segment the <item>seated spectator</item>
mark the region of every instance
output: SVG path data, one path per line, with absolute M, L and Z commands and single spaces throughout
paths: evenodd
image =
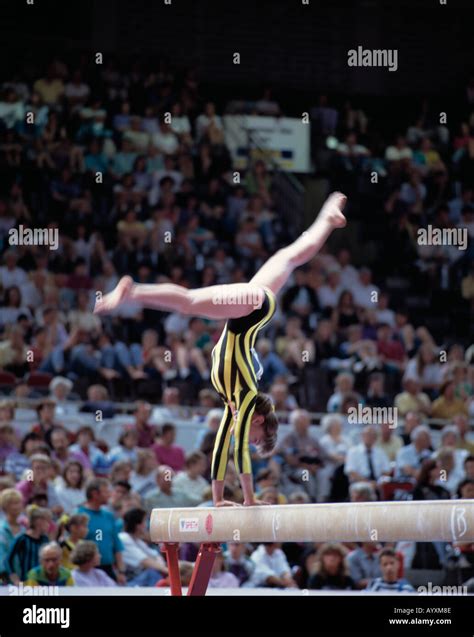
M 179 574 L 181 582 L 183 587 L 189 586 L 193 573 L 194 567 L 194 563 L 188 561 L 180 560 L 178 565 L 179 567 Z M 155 586 L 162 588 L 166 587 L 170 587 L 171 582 L 169 575 L 159 581 Z
M 8 456 L 17 451 L 16 442 L 15 432 L 13 426 L 8 422 L 0 422 L 0 462 L 2 467 Z
M 137 434 L 137 446 L 141 448 L 147 448 L 152 446 L 156 438 L 159 434 L 159 429 L 154 425 L 150 424 L 151 406 L 147 401 L 138 401 L 136 404 L 136 408 L 134 412 L 134 417 L 135 419 L 133 425 L 135 427 Z
M 106 455 L 95 443 L 95 436 L 93 430 L 90 426 L 82 426 L 77 432 L 77 442 L 70 446 L 70 451 L 83 465 L 85 470 L 91 470 L 95 473 L 101 475 L 107 474 L 110 468 L 110 463 Z
M 51 479 L 52 470 L 53 466 L 50 458 L 44 454 L 38 453 L 31 456 L 31 469 L 27 470 L 27 477 L 19 481 L 15 488 L 22 494 L 24 503 L 26 505 L 31 503 L 36 495 L 40 494 L 46 497 L 47 505 L 53 512 L 54 514 L 58 514 L 62 512 L 62 508 L 57 497 L 56 490 L 50 479 Z
M 25 581 L 29 572 L 34 568 L 39 565 L 39 550 L 41 546 L 49 542 L 48 533 L 51 524 L 52 518 L 51 512 L 45 508 L 34 506 L 30 506 L 27 511 L 28 523 L 27 531 L 18 533 L 11 545 L 6 560 L 6 570 L 11 582 L 15 585 Z
M 51 446 L 53 450 L 50 457 L 63 469 L 69 461 L 74 460 L 83 464 L 84 458 L 81 453 L 76 453 L 69 448 L 70 438 L 69 432 L 63 426 L 56 426 L 52 429 L 50 438 L 51 442 Z
M 254 570 L 249 580 L 249 584 L 254 587 L 285 588 L 296 588 L 297 586 L 291 574 L 291 570 L 288 562 L 281 548 L 281 544 L 268 542 L 260 544 L 256 550 L 251 555 L 251 559 L 254 565 Z
M 335 391 L 328 400 L 327 411 L 332 413 L 336 412 L 341 413 L 342 401 L 343 397 L 348 393 L 352 392 L 354 387 L 354 376 L 349 372 L 341 372 L 336 376 L 335 383 Z
M 50 399 L 44 399 L 36 406 L 36 410 L 39 422 L 32 427 L 32 432 L 37 434 L 51 447 L 51 434 L 54 427 L 60 425 L 55 420 L 55 416 L 56 402 Z
M 30 459 L 38 450 L 42 443 L 41 437 L 38 434 L 30 432 L 24 436 L 21 442 L 19 451 L 14 451 L 10 453 L 6 459 L 4 468 L 6 473 L 10 475 L 13 475 L 16 480 L 20 480 L 26 470 L 31 468 L 31 463 Z
M 6 488 L 0 494 L 0 511 L 4 516 L 0 523 L 0 580 L 7 575 L 7 566 L 6 561 L 12 545 L 17 536 L 26 531 L 26 526 L 24 521 L 21 516 L 23 509 L 23 499 L 21 494 L 13 488 Z
M 427 500 L 450 499 L 451 495 L 447 488 L 443 484 L 440 479 L 440 464 L 434 459 L 428 459 L 423 461 L 412 496 L 414 500 Z
M 58 542 L 62 550 L 62 556 L 61 565 L 73 571 L 74 567 L 74 564 L 71 559 L 72 554 L 79 541 L 83 540 L 88 534 L 88 527 L 89 517 L 85 514 L 72 514 L 67 520 L 64 525 L 67 534 Z
M 205 455 L 199 451 L 194 451 L 186 456 L 185 467 L 185 471 L 178 473 L 174 480 L 174 484 L 175 488 L 188 496 L 188 504 L 185 506 L 196 506 L 202 502 L 204 498 L 204 494 L 209 485 L 208 481 L 202 476 L 206 469 L 207 464 Z
M 375 372 L 369 376 L 369 383 L 365 400 L 365 405 L 372 408 L 375 407 L 387 407 L 392 406 L 392 402 L 384 390 L 384 384 L 385 376 L 381 373 Z
M 453 496 L 456 492 L 459 484 L 464 476 L 462 465 L 457 467 L 455 457 L 455 449 L 448 447 L 441 447 L 434 453 L 434 458 L 437 462 L 440 474 L 439 483 L 443 485 L 448 491 Z
M 298 408 L 290 414 L 291 431 L 280 441 L 276 453 L 284 460 L 283 471 L 291 485 L 298 484 L 315 500 L 319 497 L 317 473 L 322 464 L 321 449 L 318 441 L 310 432 L 310 417 L 307 411 Z
M 112 465 L 121 461 L 127 461 L 135 465 L 137 458 L 137 445 L 138 437 L 136 429 L 126 428 L 120 436 L 119 439 L 119 444 L 111 449 L 111 450 L 107 455 L 108 460 Z
M 377 500 L 377 495 L 372 483 L 365 481 L 357 481 L 359 482 L 354 482 L 350 485 L 349 490 L 350 502 L 369 502 Z
M 256 350 L 263 368 L 263 374 L 260 382 L 263 387 L 271 385 L 277 377 L 288 375 L 288 370 L 285 364 L 273 349 L 273 345 L 269 339 L 259 338 L 256 344 Z
M 460 414 L 453 417 L 453 423 L 457 428 L 459 432 L 459 437 L 457 445 L 458 448 L 467 450 L 470 455 L 474 455 L 474 440 L 469 439 L 470 430 L 468 418 L 464 415 Z
M 348 570 L 346 560 L 346 550 L 341 544 L 331 543 L 326 543 L 321 546 L 318 551 L 312 573 L 307 584 L 309 589 L 328 590 L 351 590 L 355 588 L 352 578 L 347 574 Z
M 205 419 L 205 426 L 200 429 L 197 434 L 196 439 L 194 446 L 199 449 L 204 439 L 208 433 L 217 434 L 224 411 L 220 408 L 212 408 L 207 412 Z
M 55 491 L 59 504 L 66 514 L 71 514 L 74 510 L 85 502 L 86 498 L 84 486 L 85 482 L 85 478 L 83 465 L 78 460 L 69 460 L 64 466 L 61 476 L 56 479 L 55 484 Z
M 380 545 L 376 542 L 361 542 L 359 547 L 349 553 L 347 560 L 349 568 L 349 573 L 355 585 L 355 589 L 365 589 L 373 579 L 381 576 L 380 564 L 377 553 L 380 551 Z
M 412 592 L 414 589 L 407 581 L 398 577 L 398 573 L 400 564 L 400 558 L 394 550 L 389 548 L 384 548 L 380 553 L 379 558 L 380 568 L 382 575 L 373 580 L 365 589 L 369 592 L 379 592 L 384 591 L 394 593 Z
M 174 487 L 174 472 L 171 467 L 164 465 L 160 465 L 156 473 L 156 487 L 148 492 L 144 499 L 144 503 L 148 514 L 155 508 L 175 508 L 187 506 L 189 501 L 187 495 Z
M 71 555 L 71 561 L 76 567 L 72 572 L 72 578 L 75 586 L 86 587 L 113 587 L 117 585 L 115 581 L 108 576 L 106 572 L 96 567 L 100 565 L 101 556 L 95 542 L 85 540 L 81 540 L 75 547 Z
M 143 509 L 132 508 L 124 516 L 124 531 L 118 534 L 124 547 L 123 559 L 125 566 L 128 586 L 155 586 L 158 581 L 169 573 L 165 561 L 158 551 L 147 543 L 148 536 L 147 529 L 147 514 Z
M 379 428 L 378 439 L 376 443 L 376 446 L 384 451 L 390 462 L 394 462 L 398 452 L 404 445 L 402 438 L 394 432 L 398 422 L 393 423 L 384 421 Z
M 222 553 L 218 553 L 215 558 L 209 582 L 209 588 L 238 588 L 240 584 L 238 578 L 233 573 L 228 571 L 226 565 L 224 557 Z
M 440 396 L 432 402 L 432 406 L 431 415 L 433 418 L 450 419 L 458 415 L 468 415 L 468 409 L 465 402 L 461 399 L 455 396 L 455 384 L 453 378 L 448 378 L 440 385 Z
M 411 434 L 414 429 L 419 426 L 422 422 L 421 414 L 413 411 L 408 411 L 405 416 L 403 426 L 403 432 L 401 435 L 404 445 L 409 445 L 411 441 Z
M 185 454 L 183 448 L 175 444 L 176 434 L 176 426 L 167 423 L 162 426 L 162 432 L 160 437 L 157 442 L 153 444 L 152 449 L 154 451 L 158 464 L 167 465 L 171 467 L 175 471 L 181 471 L 185 464 Z
M 305 550 L 300 559 L 301 565 L 297 567 L 294 573 L 294 578 L 297 585 L 300 589 L 308 589 L 308 584 L 310 576 L 313 574 L 316 562 L 317 554 L 317 549 L 312 546 Z
M 467 479 L 474 479 L 474 456 L 467 456 L 464 461 L 464 470 L 466 478 Z
M 463 477 L 464 471 L 464 462 L 467 456 L 469 455 L 467 450 L 458 448 L 458 443 L 460 438 L 458 428 L 453 425 L 447 425 L 441 430 L 440 447 L 451 448 L 454 454 L 455 464 L 455 471 Z
M 368 268 L 364 267 L 359 270 L 359 279 L 358 281 L 352 290 L 354 297 L 355 305 L 363 309 L 373 309 L 374 303 L 374 299 L 379 298 L 380 290 L 372 281 L 372 271 Z
M 87 392 L 87 399 L 81 408 L 81 412 L 97 414 L 97 412 L 100 412 L 103 419 L 112 419 L 115 415 L 115 408 L 114 403 L 110 400 L 107 388 L 99 384 L 95 384 L 88 387 Z M 120 375 L 115 373 L 114 378 Z
M 431 402 L 429 396 L 425 393 L 421 391 L 421 384 L 416 376 L 410 376 L 406 372 L 403 381 L 403 385 L 404 391 L 396 395 L 394 401 L 394 405 L 397 409 L 400 416 L 404 416 L 409 412 L 418 412 L 426 415 L 430 415 L 431 409 Z
M 420 384 L 422 390 L 431 396 L 439 390 L 442 379 L 442 366 L 436 359 L 435 351 L 436 347 L 434 343 L 430 342 L 425 342 L 420 346 L 416 355 L 407 364 L 405 372 L 406 377 L 416 379 Z
M 97 542 L 97 537 L 101 538 L 98 544 L 101 557 L 100 568 L 121 585 L 126 583 L 122 553 L 123 546 L 118 535 L 116 522 L 113 514 L 106 510 L 104 505 L 108 503 L 110 495 L 109 482 L 103 478 L 94 478 L 86 484 L 86 503 L 78 508 L 77 512 L 89 516 L 88 534 L 86 539 Z
M 132 472 L 130 479 L 130 483 L 133 490 L 135 492 L 143 498 L 148 494 L 148 492 L 154 489 L 156 484 L 156 475 L 157 465 L 155 453 L 150 449 L 138 449 L 137 454 L 137 460 L 135 468 Z
M 367 425 L 362 432 L 362 442 L 350 448 L 347 454 L 345 465 L 345 472 L 351 482 L 355 482 L 363 480 L 368 480 L 374 483 L 383 475 L 390 475 L 390 463 L 388 458 L 384 451 L 375 445 L 377 438 L 377 430 L 373 425 Z
M 237 542 L 227 542 L 227 549 L 223 554 L 225 564 L 227 571 L 235 576 L 238 582 L 236 586 L 240 586 L 248 581 L 254 569 L 254 564 L 247 554 L 246 544 Z
M 26 582 L 26 586 L 73 586 L 74 582 L 72 578 L 71 571 L 61 566 L 61 548 L 57 542 L 51 542 L 46 544 L 39 549 L 39 556 L 40 564 L 29 571 L 27 575 Z
M 407 477 L 411 477 L 417 479 L 420 471 L 423 460 L 430 458 L 432 445 L 431 438 L 431 433 L 429 428 L 423 425 L 418 425 L 412 432 L 410 438 L 412 439 L 410 444 L 401 448 L 397 454 L 396 459 L 396 477 L 402 479 Z
M 271 387 L 269 392 L 274 404 L 276 412 L 283 411 L 292 411 L 298 407 L 297 402 L 294 396 L 289 393 L 288 387 L 286 384 L 279 382 L 275 382 Z

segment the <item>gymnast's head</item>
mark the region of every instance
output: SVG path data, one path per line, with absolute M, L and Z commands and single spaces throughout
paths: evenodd
M 277 442 L 278 420 L 275 414 L 273 401 L 269 396 L 260 392 L 257 395 L 255 411 L 252 419 L 249 436 L 249 442 L 256 446 L 258 454 L 263 457 L 269 456 L 275 447 Z

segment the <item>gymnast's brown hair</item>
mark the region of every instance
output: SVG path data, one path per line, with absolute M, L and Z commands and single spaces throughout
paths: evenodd
M 259 456 L 264 457 L 270 456 L 276 445 L 278 428 L 279 423 L 275 413 L 274 405 L 272 400 L 268 395 L 259 392 L 257 395 L 256 402 L 255 413 L 264 416 L 265 419 L 262 426 L 264 431 L 264 436 L 257 446 L 257 449 Z

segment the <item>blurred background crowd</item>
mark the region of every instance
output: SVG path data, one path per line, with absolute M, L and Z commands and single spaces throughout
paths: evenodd
M 300 177 L 310 197 L 298 216 L 274 185 L 278 169 L 272 161 L 251 156 L 247 170 L 236 173 L 226 140 L 223 116 L 235 95 L 208 91 L 195 70 L 174 68 L 163 60 L 109 61 L 99 66 L 82 57 L 41 61 L 4 80 L 0 89 L 0 295 L 0 574 L 4 582 L 86 586 L 117 585 L 167 585 L 166 561 L 148 539 L 147 522 L 152 507 L 211 506 L 209 470 L 213 444 L 223 410 L 210 384 L 210 354 L 224 324 L 148 310 L 129 303 L 104 319 L 92 314 L 97 291 L 110 292 L 124 273 L 143 283 L 169 281 L 189 287 L 244 281 L 275 251 L 304 229 L 331 188 L 348 194 L 348 227 L 310 263 L 297 271 L 281 296 L 277 313 L 256 348 L 264 368 L 261 388 L 272 396 L 282 424 L 278 447 L 270 459 L 253 458 L 254 475 L 259 497 L 273 504 L 404 499 L 474 498 L 474 347 L 472 343 L 474 299 L 474 92 L 471 82 L 458 97 L 463 106 L 458 120 L 442 125 L 436 108 L 428 99 L 414 106 L 411 118 L 384 123 L 371 109 L 370 98 L 357 105 L 344 98 L 314 97 L 314 105 L 291 105 L 267 86 L 261 95 L 248 95 L 245 110 L 260 115 L 310 115 L 313 174 Z M 226 545 L 210 578 L 213 587 L 263 586 L 332 589 L 409 590 L 428 581 L 462 584 L 474 575 L 474 544 L 425 543 L 372 544 Z M 11 229 L 46 228 L 58 233 L 58 250 L 39 245 L 12 245 Z M 420 245 L 417 231 L 427 228 L 466 230 L 467 246 Z M 359 407 L 398 409 L 396 422 L 387 417 L 370 424 L 350 416 Z M 182 545 L 182 577 L 188 579 L 198 546 Z M 241 502 L 238 476 L 229 468 L 225 499 Z

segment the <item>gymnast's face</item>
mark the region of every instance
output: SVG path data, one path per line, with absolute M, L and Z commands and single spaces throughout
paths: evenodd
M 265 420 L 263 415 L 258 414 L 254 414 L 252 418 L 250 430 L 249 435 L 249 441 L 251 444 L 258 445 L 263 440 L 264 436 L 264 429 L 263 424 Z

